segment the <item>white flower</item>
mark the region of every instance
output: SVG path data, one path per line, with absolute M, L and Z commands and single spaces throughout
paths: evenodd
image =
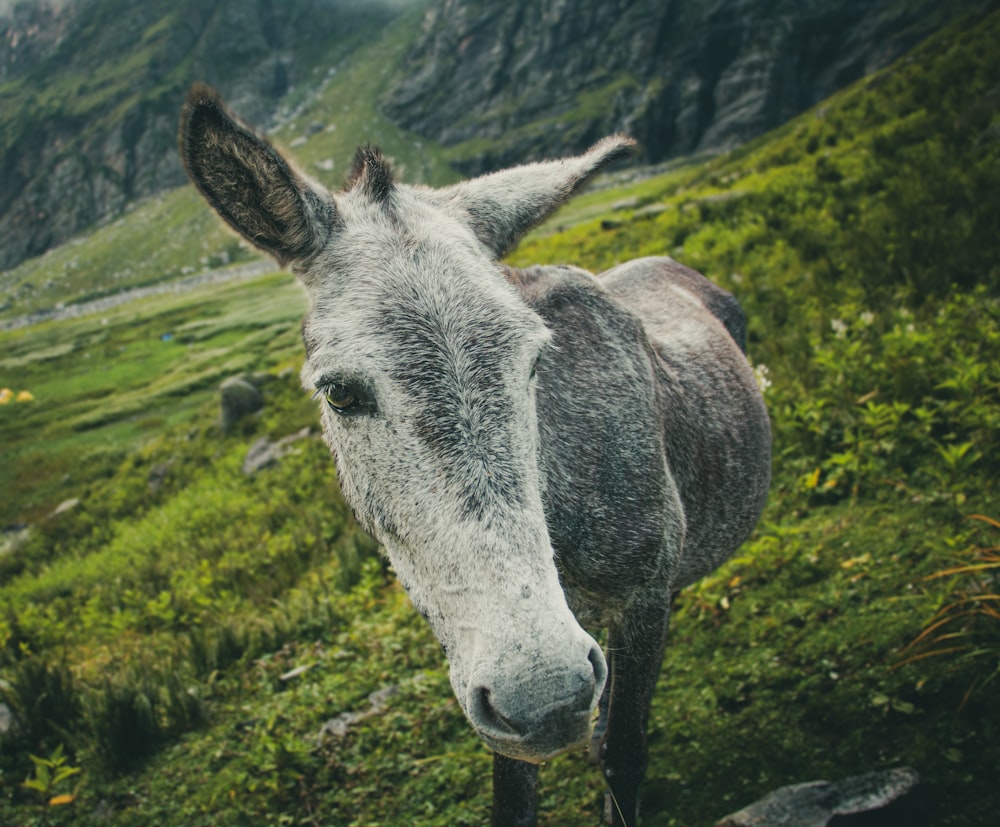
M 830 324 L 831 328 L 834 332 L 837 338 L 845 338 L 848 328 L 846 323 L 840 319 L 833 319 Z
M 773 385 L 769 377 L 769 368 L 764 364 L 762 363 L 755 366 L 753 368 L 755 380 L 762 395 Z
M 864 326 L 871 326 L 875 319 L 875 314 L 870 311 L 865 311 L 860 314 L 859 319 Z

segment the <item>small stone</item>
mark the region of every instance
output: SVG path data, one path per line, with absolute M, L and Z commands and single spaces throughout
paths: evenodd
M 151 493 L 156 493 L 162 486 L 171 469 L 174 464 L 174 460 L 172 459 L 157 464 L 150 470 L 147 478 L 148 488 Z
M 611 206 L 611 211 L 620 211 L 634 209 L 639 206 L 639 199 L 636 197 L 630 197 L 614 202 Z
M 231 377 L 220 384 L 220 398 L 222 414 L 222 426 L 224 430 L 228 430 L 240 420 L 246 416 L 256 412 L 263 407 L 263 398 L 259 389 L 242 377 Z
M 72 510 L 78 506 L 80 502 L 80 498 L 70 498 L 60 503 L 50 515 L 50 517 L 54 517 Z
M 291 450 L 291 446 L 296 442 L 309 437 L 311 430 L 308 426 L 295 433 L 273 442 L 266 436 L 261 437 L 254 442 L 249 449 L 242 465 L 242 472 L 247 475 L 253 475 L 264 468 L 274 465 Z
M 13 714 L 9 707 L 4 703 L 0 703 L 0 736 L 11 731 L 14 725 L 14 721 Z

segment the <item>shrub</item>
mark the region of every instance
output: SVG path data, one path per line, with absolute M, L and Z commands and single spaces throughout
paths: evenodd
M 83 709 L 79 689 L 71 671 L 65 663 L 50 663 L 41 657 L 29 656 L 19 661 L 13 669 L 8 684 L 0 683 L 0 699 L 11 708 L 16 726 L 12 731 L 15 738 L 36 746 L 52 741 L 63 739 L 75 730 L 82 716 Z
M 871 491 L 895 489 L 923 498 L 963 506 L 968 495 L 969 474 L 984 470 L 986 460 L 1000 448 L 1000 380 L 989 368 L 1000 360 L 1000 306 L 983 288 L 927 303 L 917 312 L 908 310 L 904 301 L 877 314 L 852 301 L 816 313 L 822 321 L 809 335 L 810 345 L 797 373 L 771 369 L 775 387 L 768 395 L 780 450 L 796 458 L 782 467 L 797 466 L 799 482 L 814 498 L 857 496 L 863 487 Z
M 133 667 L 120 676 L 105 678 L 101 688 L 93 692 L 88 699 L 87 717 L 97 755 L 104 767 L 113 774 L 133 770 L 169 739 L 204 722 L 206 713 L 203 702 L 193 690 L 184 685 L 182 678 L 175 672 Z

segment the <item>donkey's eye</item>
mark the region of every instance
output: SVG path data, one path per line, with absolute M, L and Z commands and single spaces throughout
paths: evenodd
M 329 407 L 338 414 L 351 415 L 363 413 L 370 407 L 362 390 L 354 385 L 343 383 L 333 383 L 322 388 L 322 393 Z

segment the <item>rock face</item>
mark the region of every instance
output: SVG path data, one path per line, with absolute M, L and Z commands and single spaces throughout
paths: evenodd
M 201 79 L 219 88 L 238 110 L 257 124 L 268 124 L 284 94 L 309 77 L 313 67 L 341 59 L 351 38 L 382 23 L 396 13 L 386 3 L 351 0 L 150 0 L 140 3 L 130 0 L 24 0 L 0 4 L 0 103 L 3 114 L 0 148 L 0 271 L 65 241 L 93 223 L 118 215 L 129 202 L 186 182 L 176 150 L 176 120 L 188 84 Z
M 405 77 L 383 101 L 385 112 L 402 126 L 455 148 L 459 165 L 468 175 L 531 157 L 581 150 L 602 135 L 623 130 L 639 139 L 644 160 L 652 162 L 691 153 L 729 149 L 785 121 L 849 83 L 892 60 L 972 2 L 857 0 L 602 0 L 598 2 L 511 0 L 436 0 L 426 12 L 422 33 L 408 56 Z

